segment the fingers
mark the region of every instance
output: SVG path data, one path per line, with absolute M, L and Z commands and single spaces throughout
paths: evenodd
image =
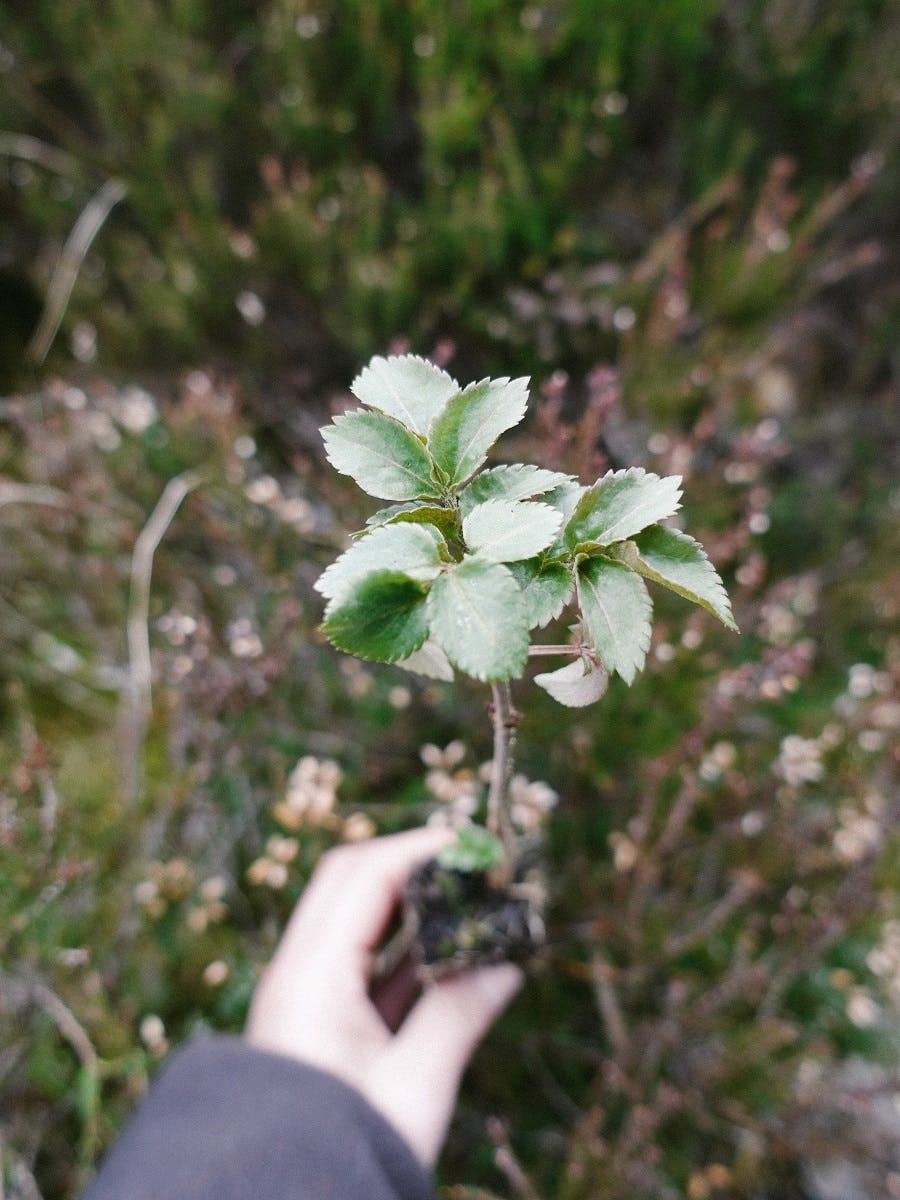
M 475 1046 L 521 986 L 523 973 L 510 963 L 472 971 L 434 986 L 420 998 L 393 1039 L 389 1055 L 381 1062 L 377 1078 L 370 1081 L 370 1098 L 404 1135 L 421 1161 L 432 1167 L 443 1144 L 456 1101 L 460 1079 Z
M 478 968 L 437 984 L 426 991 L 411 1010 L 395 1038 L 394 1049 L 398 1062 L 405 1067 L 408 1059 L 414 1060 L 415 1068 L 427 1084 L 436 1088 L 446 1087 L 451 1080 L 454 1091 L 469 1059 L 483 1036 L 521 987 L 524 976 L 519 967 L 506 963 L 494 966 Z
M 350 956 L 364 968 L 382 935 L 412 870 L 438 852 L 455 836 L 446 829 L 426 827 L 360 844 L 340 847 L 324 855 L 288 925 L 282 948 L 284 958 L 306 953 L 309 943 L 326 944 L 330 954 L 345 959 Z

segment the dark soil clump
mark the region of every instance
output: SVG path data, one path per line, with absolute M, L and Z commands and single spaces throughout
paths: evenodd
M 544 942 L 541 894 L 531 883 L 514 882 L 507 887 L 494 886 L 487 874 L 442 867 L 437 860 L 430 860 L 412 875 L 406 890 L 405 921 L 413 937 L 413 952 L 419 977 L 423 980 L 443 978 L 470 967 L 507 961 L 524 962 L 534 956 Z

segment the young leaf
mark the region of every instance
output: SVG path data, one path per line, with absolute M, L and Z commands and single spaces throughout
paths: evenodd
M 438 855 L 438 864 L 445 869 L 466 872 L 486 872 L 503 861 L 506 856 L 502 843 L 482 826 L 470 825 L 460 829 L 457 834 L 457 840 L 442 849 Z
M 498 866 L 507 857 L 502 842 L 484 827 L 472 825 L 457 830 L 456 841 L 452 841 L 438 855 L 438 863 L 447 871 L 490 871 L 493 866 Z
M 415 355 L 385 357 L 374 357 L 356 378 L 351 386 L 352 393 L 364 404 L 396 418 L 415 433 L 426 435 L 433 419 L 442 409 L 449 398 L 460 391 L 459 383 L 438 367 Z
M 464 540 L 469 550 L 492 562 L 512 562 L 531 558 L 552 543 L 562 521 L 561 514 L 552 507 L 538 502 L 492 499 L 477 506 L 464 518 L 462 526 Z
M 619 673 L 629 685 L 644 663 L 651 636 L 650 616 L 652 607 L 650 598 L 643 580 L 625 565 L 599 555 L 583 560 L 578 569 L 578 596 L 585 627 L 607 671 Z
M 552 672 L 539 674 L 534 677 L 534 682 L 560 703 L 568 707 L 583 707 L 593 704 L 605 694 L 608 684 L 608 674 L 605 669 L 586 658 L 579 658 Z
M 475 472 L 485 459 L 488 451 L 502 433 L 519 423 L 526 410 L 528 395 L 528 380 L 502 378 L 495 380 L 487 379 L 469 386 L 451 398 L 433 422 L 428 439 L 429 448 L 435 461 L 450 479 L 452 487 L 461 485 Z
M 511 563 L 509 567 L 521 590 L 526 610 L 529 629 L 542 627 L 559 616 L 570 598 L 575 586 L 571 571 L 565 564 L 554 562 L 542 564 L 540 558 Z
M 359 539 L 320 575 L 314 586 L 326 598 L 333 599 L 345 592 L 361 579 L 376 571 L 399 571 L 421 582 L 429 582 L 439 573 L 442 561 L 440 549 L 444 542 L 438 530 L 429 525 L 393 525 L 374 530 Z
M 439 645 L 429 638 L 423 643 L 421 647 L 408 657 L 398 661 L 396 665 L 415 674 L 438 680 L 451 682 L 454 678 L 453 668 L 446 655 Z
M 508 569 L 500 564 L 489 563 L 475 557 L 467 557 L 457 566 L 438 577 L 430 589 L 427 605 L 431 637 L 440 644 L 453 664 L 473 677 L 483 680 L 509 679 L 521 675 L 526 662 L 528 642 L 527 618 L 521 593 Z
M 424 501 L 411 501 L 390 506 L 377 512 L 367 519 L 366 526 L 372 529 L 393 524 L 410 523 L 431 525 L 439 529 L 445 536 L 460 535 L 460 527 L 458 511 L 454 508 L 448 508 Z M 366 531 L 362 531 L 363 537 Z
M 426 588 L 421 583 L 398 571 L 378 571 L 355 583 L 349 590 L 341 592 L 328 608 L 322 630 L 337 648 L 366 660 L 392 663 L 407 658 L 422 645 L 428 633 L 426 614 Z
M 571 477 L 559 472 L 550 471 L 528 464 L 510 464 L 499 466 L 482 471 L 463 489 L 459 496 L 460 510 L 465 517 L 474 507 L 491 499 L 521 500 L 534 498 L 572 481 Z
M 436 495 L 438 490 L 432 478 L 432 462 L 422 442 L 399 421 L 383 413 L 357 410 L 336 416 L 333 423 L 321 429 L 328 459 L 336 470 L 352 477 L 361 488 L 369 494 L 383 499 L 407 500 Z
M 672 515 L 679 508 L 681 476 L 659 477 L 640 468 L 630 468 L 622 471 L 609 472 L 586 491 L 579 501 L 565 530 L 565 542 L 570 549 L 587 546 L 595 548 L 605 547 L 633 536 L 651 524 Z
M 652 526 L 622 548 L 622 559 L 632 568 L 646 578 L 663 585 L 704 608 L 734 631 L 739 631 L 732 614 L 730 601 L 720 578 L 699 542 L 679 531 L 663 526 Z

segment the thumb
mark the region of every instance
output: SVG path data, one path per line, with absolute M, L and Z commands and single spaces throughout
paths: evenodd
M 375 1085 L 376 1103 L 406 1138 L 423 1163 L 430 1166 L 436 1161 L 451 1119 L 461 1076 L 474 1048 L 520 987 L 524 973 L 511 963 L 476 969 L 427 989 L 407 1016 L 391 1045 L 389 1078 Z
M 435 1085 L 445 1087 L 451 1079 L 455 1088 L 476 1046 L 521 987 L 524 976 L 520 968 L 509 963 L 477 968 L 438 983 L 426 990 L 407 1016 L 395 1040 L 394 1052 L 402 1061 L 408 1057 L 414 1061 L 416 1069 L 429 1077 Z

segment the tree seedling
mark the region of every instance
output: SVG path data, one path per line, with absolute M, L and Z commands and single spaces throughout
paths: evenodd
M 517 713 L 511 701 L 510 682 L 523 677 L 530 657 L 553 656 L 571 659 L 561 668 L 534 676 L 534 682 L 562 704 L 579 708 L 600 700 L 613 673 L 630 685 L 643 666 L 650 642 L 652 604 L 646 581 L 671 589 L 737 630 L 723 583 L 697 540 L 663 523 L 679 509 L 682 479 L 633 468 L 608 472 L 588 487 L 566 474 L 523 463 L 486 466 L 487 455 L 500 436 L 524 419 L 528 396 L 528 379 L 487 379 L 462 387 L 443 370 L 418 356 L 374 357 L 351 385 L 363 407 L 337 416 L 322 431 L 329 462 L 373 497 L 392 502 L 370 517 L 351 545 L 320 577 L 315 585 L 328 602 L 322 629 L 336 648 L 365 660 L 391 663 L 439 680 L 453 680 L 455 669 L 491 685 L 494 746 L 484 825 L 471 824 L 459 831 L 458 840 L 412 881 L 420 960 L 426 973 L 475 962 L 529 954 L 540 937 L 540 915 L 523 884 L 522 842 L 510 818 L 508 790 Z M 570 640 L 559 644 L 533 644 L 532 635 L 571 609 Z

